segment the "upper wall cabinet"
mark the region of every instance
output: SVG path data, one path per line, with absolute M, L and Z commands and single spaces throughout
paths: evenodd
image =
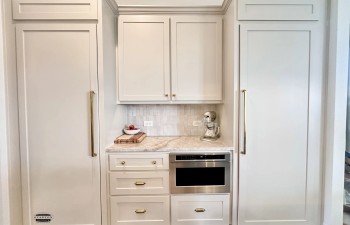
M 119 64 L 119 101 L 154 101 L 165 102 L 169 100 L 170 96 L 169 43 L 169 17 L 157 16 L 119 16 L 118 48 Z
M 174 101 L 220 101 L 222 98 L 222 17 L 212 16 L 214 17 L 171 17 L 171 46 L 172 88 L 172 96 Z
M 82 19 L 86 20 L 97 19 L 97 0 L 12 0 L 13 4 L 13 19 L 18 20 L 73 20 L 77 19 L 82 20 Z
M 319 0 L 238 0 L 238 19 L 241 20 L 319 20 L 319 8 L 321 4 Z
M 130 16 L 119 16 L 118 39 L 119 75 L 118 95 L 120 103 L 210 103 L 219 103 L 222 99 L 222 16 L 176 16 L 172 17 L 160 16 L 142 16 L 128 15 Z M 171 30 L 168 22 L 171 21 Z

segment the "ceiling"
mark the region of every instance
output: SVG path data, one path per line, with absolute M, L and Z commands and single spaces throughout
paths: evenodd
M 115 0 L 119 7 L 136 7 L 140 6 L 151 7 L 221 7 L 223 4 L 224 0 Z

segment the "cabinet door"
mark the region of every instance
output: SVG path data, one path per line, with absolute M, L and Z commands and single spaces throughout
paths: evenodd
M 262 225 L 266 224 L 287 225 L 320 225 L 321 171 L 321 139 L 322 83 L 323 75 L 322 68 L 323 56 L 321 35 L 316 27 L 309 25 L 272 23 L 268 24 L 242 25 L 240 32 L 240 82 L 241 90 L 246 90 L 246 98 L 241 94 L 241 147 L 239 175 L 239 225 L 253 224 Z
M 92 146 L 98 154 L 98 145 L 97 113 L 94 113 L 94 126 L 91 126 L 90 109 L 97 112 L 97 96 L 91 96 L 94 101 L 90 102 L 90 90 L 97 90 L 97 64 L 96 25 L 84 24 L 26 24 L 17 26 L 16 36 L 17 52 L 20 132 L 21 146 L 21 164 L 23 200 L 24 225 L 37 224 L 34 217 L 36 214 L 47 213 L 52 215 L 52 224 L 101 224 L 100 207 L 99 161 L 98 157 L 92 157 Z M 91 132 L 91 128 L 95 128 L 93 136 Z
M 238 0 L 238 19 L 241 20 L 318 20 L 321 2 L 320 0 Z
M 118 39 L 119 69 L 119 101 L 150 101 L 159 102 L 169 101 L 170 92 L 169 43 L 169 17 L 159 16 L 119 16 Z
M 222 16 L 188 17 L 181 17 L 171 17 L 171 31 L 172 89 L 172 101 L 222 101 Z

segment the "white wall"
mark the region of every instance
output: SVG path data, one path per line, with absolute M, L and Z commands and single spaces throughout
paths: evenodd
M 3 16 L 4 18 L 3 7 L 3 1 L 0 4 L 0 210 L 0 223 L 5 225 L 10 224 L 9 195 L 9 185 L 8 162 L 8 156 L 7 133 L 6 112 L 7 108 L 6 99 L 5 70 L 4 45 L 4 36 L 3 25 L 4 21 Z
M 325 172 L 324 205 L 324 225 L 330 225 L 343 224 L 342 218 L 343 205 L 344 165 L 346 118 L 347 89 L 348 71 L 349 45 L 349 16 L 350 2 L 347 0 L 331 0 L 331 12 L 329 48 L 329 65 L 327 99 L 326 113 L 325 156 Z

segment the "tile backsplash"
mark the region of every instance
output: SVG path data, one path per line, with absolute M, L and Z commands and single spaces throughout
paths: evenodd
M 133 123 L 136 127 L 141 128 L 141 131 L 146 132 L 148 136 L 198 136 L 203 134 L 204 130 L 202 122 L 203 114 L 207 111 L 213 111 L 217 112 L 217 105 L 127 105 L 127 125 Z M 144 121 L 153 121 L 153 127 L 144 127 Z M 193 121 L 201 121 L 200 126 L 193 126 Z M 217 121 L 219 121 L 219 116 L 217 116 Z

